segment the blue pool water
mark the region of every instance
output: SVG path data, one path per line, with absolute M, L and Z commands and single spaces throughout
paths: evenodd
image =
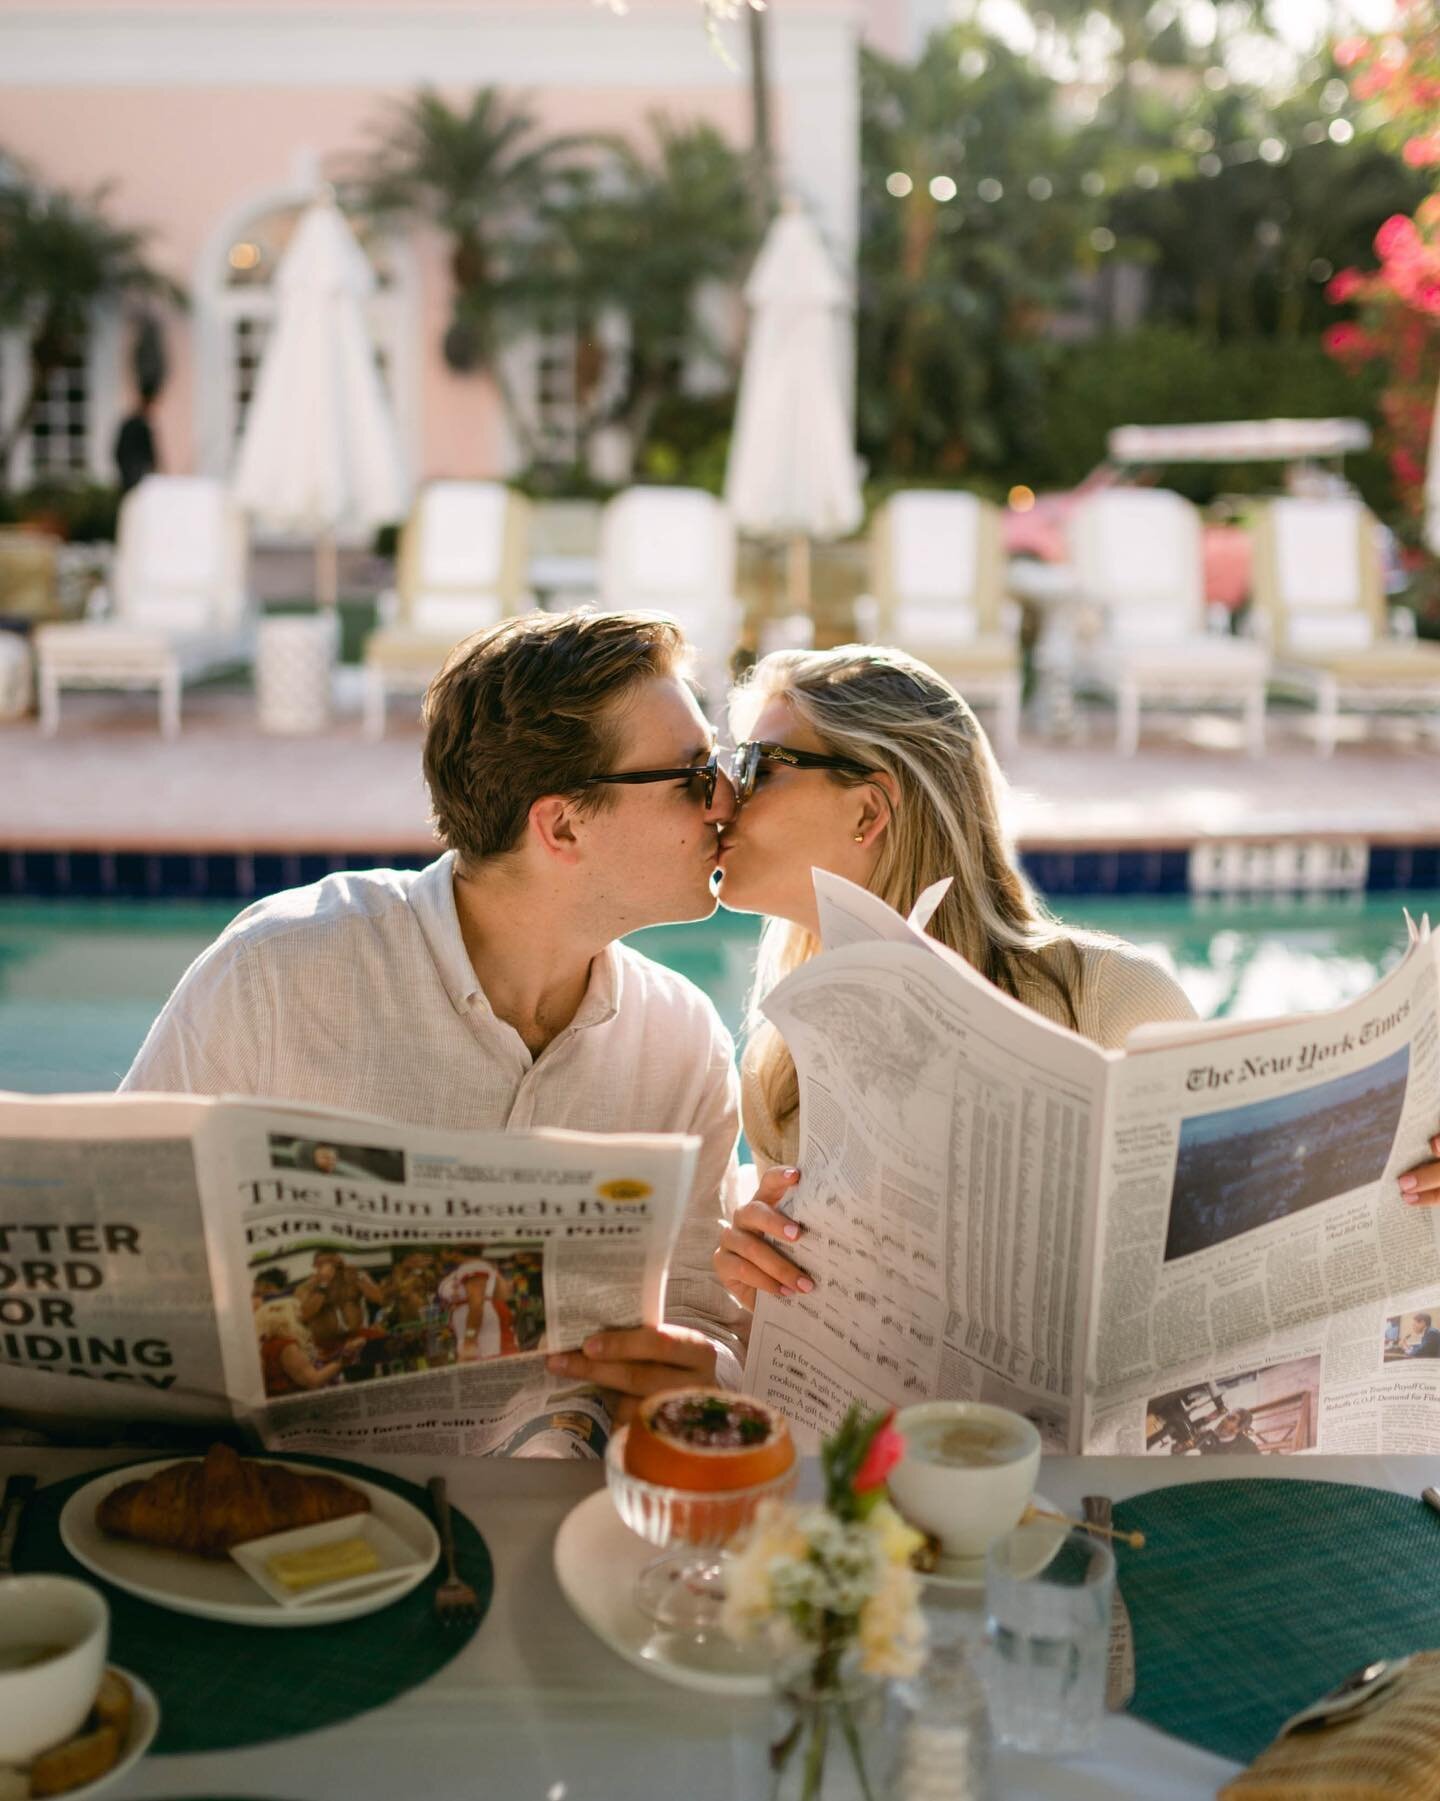
M 168 993 L 188 964 L 239 909 L 232 903 L 24 901 L 0 901 L 0 1087 L 30 1092 L 99 1091 L 114 1088 Z M 1440 919 L 1440 894 L 1407 893 L 1234 904 L 1177 897 L 1072 900 L 1059 909 L 1070 922 L 1106 930 L 1151 948 L 1175 969 L 1199 1011 L 1204 1016 L 1257 1017 L 1333 1006 L 1363 991 L 1400 956 L 1406 939 L 1401 904 Z M 701 924 L 652 928 L 632 940 L 649 954 L 682 971 L 709 992 L 733 1031 L 739 1024 L 751 972 L 757 926 L 753 919 L 721 913 Z

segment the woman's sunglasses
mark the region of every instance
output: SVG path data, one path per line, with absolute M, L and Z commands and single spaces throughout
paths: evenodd
M 801 769 L 828 769 L 850 774 L 861 779 L 874 775 L 874 771 L 850 759 L 799 750 L 773 742 L 750 741 L 738 745 L 731 758 L 730 777 L 738 803 L 742 804 L 753 795 L 761 763 L 777 763 Z

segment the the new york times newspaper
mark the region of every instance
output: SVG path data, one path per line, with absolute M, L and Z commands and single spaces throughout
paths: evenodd
M 750 1340 L 745 1386 L 782 1407 L 803 1430 L 829 1431 L 853 1396 L 881 1406 L 945 1396 L 989 1400 L 1032 1416 L 1052 1450 L 1157 1455 L 1434 1451 L 1440 1444 L 1440 1249 L 1437 1210 L 1403 1204 L 1397 1176 L 1430 1156 L 1427 1140 L 1440 1126 L 1440 957 L 1427 929 L 1369 994 L 1327 1012 L 1276 1021 L 1142 1028 L 1124 1053 L 1106 1052 L 1015 1004 L 923 932 L 926 909 L 907 922 L 863 890 L 816 872 L 825 950 L 778 985 L 765 1006 L 793 1052 L 800 1076 L 800 1183 L 788 1208 L 808 1228 L 795 1253 L 817 1280 L 814 1293 L 781 1302 L 760 1297 Z

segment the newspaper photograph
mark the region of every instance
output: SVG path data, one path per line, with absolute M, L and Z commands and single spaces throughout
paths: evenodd
M 693 1175 L 698 1140 L 677 1136 L 612 1136 L 553 1131 L 450 1134 L 254 1101 L 115 1096 L 46 1099 L 0 1096 L 0 1219 L 0 1284 L 0 1419 L 238 1423 L 268 1447 L 346 1451 L 372 1446 L 440 1454 L 599 1454 L 610 1430 L 602 1397 L 549 1376 L 544 1357 L 608 1326 L 659 1323 L 664 1311 L 666 1270 Z
M 1440 1118 L 1440 961 L 1427 931 L 1371 992 L 1327 1013 L 1287 1020 L 1145 1027 L 1124 1052 L 1105 1051 L 1012 1002 L 952 953 L 862 889 L 815 872 L 824 950 L 777 985 L 764 1010 L 786 1039 L 799 1072 L 801 1180 L 784 1205 L 807 1229 L 798 1254 L 817 1287 L 807 1296 L 757 1299 L 744 1385 L 787 1410 L 804 1435 L 830 1431 L 853 1397 L 884 1407 L 932 1398 L 974 1398 L 1009 1406 L 1035 1420 L 1048 1449 L 1159 1456 L 1412 1449 L 1440 1420 L 1440 1247 L 1432 1211 L 1403 1205 L 1397 1176 L 1423 1159 Z

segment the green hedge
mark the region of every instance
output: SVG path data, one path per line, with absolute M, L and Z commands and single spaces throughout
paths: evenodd
M 1253 340 L 1210 344 L 1172 327 L 1147 329 L 1055 350 L 1045 389 L 1046 430 L 1031 467 L 1011 473 L 1034 488 L 1070 488 L 1105 457 L 1107 431 L 1123 424 L 1173 424 L 1287 417 L 1355 416 L 1376 425 L 1380 373 L 1368 371 L 1357 377 L 1340 368 L 1315 341 Z M 1218 494 L 1273 490 L 1279 473 L 1275 465 L 1249 463 L 1237 465 L 1174 465 L 1163 472 L 1167 484 L 1202 504 Z M 1384 458 L 1374 450 L 1345 458 L 1345 472 L 1382 517 L 1393 511 L 1393 495 Z
M 119 497 L 117 488 L 81 480 L 66 481 L 52 479 L 37 483 L 28 489 L 16 492 L 0 489 L 0 524 L 41 522 L 53 525 L 71 542 L 114 540 Z

